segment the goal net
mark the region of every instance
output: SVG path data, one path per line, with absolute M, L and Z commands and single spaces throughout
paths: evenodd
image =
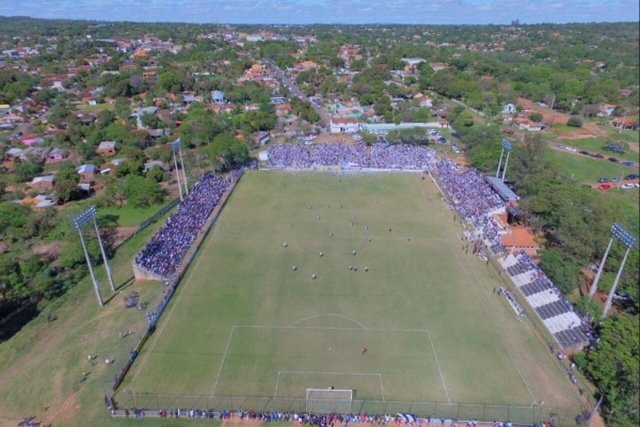
M 314 388 L 308 388 L 306 391 L 306 411 L 309 413 L 334 413 L 347 414 L 351 413 L 351 405 L 353 397 L 353 390 L 349 389 L 336 389 L 326 388 L 322 389 Z

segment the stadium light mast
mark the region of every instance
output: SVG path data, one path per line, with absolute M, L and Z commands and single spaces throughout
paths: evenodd
M 603 310 L 602 319 L 604 319 L 611 307 L 613 298 L 623 271 L 626 261 L 631 250 L 635 248 L 637 241 L 636 237 L 631 234 L 620 225 L 615 223 L 612 228 L 614 236 L 618 238 L 622 244 L 626 247 L 626 251 L 611 289 L 609 293 Z
M 182 180 L 183 178 L 184 180 L 185 191 L 188 196 L 188 188 L 186 178 L 185 167 L 184 162 L 182 157 L 181 146 L 181 139 L 179 138 L 171 143 L 172 154 L 173 152 L 174 167 L 179 190 L 180 198 L 181 202 L 184 197 L 183 195 Z M 178 152 L 181 161 L 182 169 L 182 179 L 180 172 L 177 161 L 176 152 Z
M 92 221 L 95 228 L 97 237 L 110 285 L 111 290 L 115 292 L 115 288 L 113 280 L 112 274 L 100 235 L 96 219 L 96 210 L 95 206 L 92 206 L 76 217 L 73 222 L 73 226 L 78 232 L 89 271 L 99 305 L 103 306 L 103 301 L 99 289 L 99 284 L 96 278 L 83 234 L 83 229 L 88 223 Z
M 605 264 L 607 259 L 615 237 L 614 230 L 619 224 L 614 224 L 611 229 L 612 233 L 611 237 L 606 250 L 601 261 L 595 277 L 590 289 L 589 294 L 590 300 L 594 296 L 597 291 L 597 289 L 603 270 Z
M 505 151 L 507 152 L 503 173 L 501 178 L 502 182 L 504 182 L 509 159 L 510 153 L 512 146 L 511 142 L 506 139 L 502 139 L 502 148 L 498 167 L 496 171 L 496 178 L 500 178 L 500 172 L 502 164 L 502 161 Z

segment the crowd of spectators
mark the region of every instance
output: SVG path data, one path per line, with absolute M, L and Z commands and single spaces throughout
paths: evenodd
M 399 169 L 409 169 L 413 170 L 426 169 L 433 160 L 435 151 L 427 147 L 412 145 L 378 143 L 368 146 L 363 144 L 331 143 L 315 143 L 310 145 L 298 144 L 275 144 L 268 148 L 268 162 L 272 167 L 281 168 L 306 168 L 334 166 L 346 168 Z
M 499 227 L 496 221 L 493 217 L 485 217 L 481 222 L 483 223 L 482 230 L 484 236 L 490 243 L 490 248 L 494 254 L 500 254 L 505 252 L 505 247 L 503 246 L 499 236 Z
M 458 213 L 465 222 L 475 227 L 486 241 L 494 254 L 503 253 L 505 249 L 501 243 L 499 236 L 499 226 L 491 216 L 492 213 L 506 206 L 498 194 L 494 191 L 480 172 L 472 168 L 463 170 L 455 163 L 446 159 L 440 159 L 435 163 L 434 172 L 453 209 Z
M 504 427 L 511 427 L 512 423 L 508 421 L 501 421 L 497 419 L 483 422 L 475 419 L 462 421 L 454 419 L 439 417 L 419 417 L 406 413 L 401 413 L 381 415 L 353 414 L 314 414 L 302 412 L 254 411 L 233 412 L 224 410 L 220 411 L 215 411 L 211 409 L 172 409 L 156 411 L 146 411 L 139 409 L 125 409 L 123 414 L 125 417 L 138 418 L 153 417 L 187 419 L 208 419 L 224 421 L 234 420 L 239 421 L 258 421 L 262 423 L 280 422 L 322 427 L 346 427 L 350 424 L 366 424 L 387 425 L 391 424 L 417 426 L 426 426 L 435 425 L 456 427 L 460 426 L 475 427 L 479 426 Z
M 176 211 L 168 218 L 164 227 L 151 238 L 145 247 L 135 258 L 135 264 L 145 270 L 166 278 L 170 277 L 174 274 L 198 235 L 202 232 L 203 226 L 229 185 L 229 180 L 208 172 L 191 188 L 189 193 L 179 205 Z
M 506 207 L 504 203 L 499 196 L 491 187 L 480 172 L 475 169 L 471 168 L 463 170 L 455 163 L 447 159 L 440 159 L 435 164 L 434 170 L 442 189 L 446 192 L 452 206 L 465 222 L 476 224 L 480 222 L 484 223 L 489 214 L 498 209 Z

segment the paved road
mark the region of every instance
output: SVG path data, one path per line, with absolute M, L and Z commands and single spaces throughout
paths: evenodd
M 295 82 L 286 75 L 282 69 L 275 64 L 272 60 L 265 58 L 264 62 L 268 64 L 273 71 L 276 78 L 284 85 L 286 86 L 293 95 L 304 101 L 309 102 L 308 97 L 299 88 Z M 319 114 L 327 128 L 330 126 L 331 117 L 326 110 L 311 103 L 311 105 L 318 114 Z

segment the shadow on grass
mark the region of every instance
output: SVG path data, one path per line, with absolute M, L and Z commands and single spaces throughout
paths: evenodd
M 7 310 L 10 314 L 0 321 L 0 342 L 7 340 L 22 329 L 22 327 L 26 325 L 40 313 L 35 303 L 26 303 L 22 306 L 17 307 L 7 302 Z
M 111 295 L 111 296 L 104 300 L 105 305 L 110 303 L 114 298 L 120 294 L 120 292 L 126 289 L 132 285 L 135 281 L 135 276 L 131 276 L 123 282 L 117 286 L 116 287 L 116 292 Z

